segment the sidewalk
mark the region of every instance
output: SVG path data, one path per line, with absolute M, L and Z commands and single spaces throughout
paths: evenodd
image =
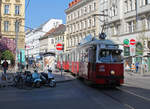
M 73 76 L 68 72 L 63 72 L 61 73 L 60 71 L 57 71 L 53 72 L 55 80 L 56 80 L 56 83 L 61 83 L 71 81 L 76 79 L 77 78 Z M 8 81 L 5 80 L 5 81 L 1 79 L 2 73 L 1 71 L 0 73 L 0 87 L 12 86 L 13 82 L 13 80 L 11 79 Z M 8 74 L 7 72 L 8 78 L 13 76 L 15 73 L 10 73 Z
M 130 77 L 139 78 L 150 78 L 150 72 L 143 72 L 145 73 L 138 72 L 138 73 L 130 71 L 125 71 L 124 74 L 125 77 L 129 77 L 130 75 Z
M 77 79 L 75 78 L 77 77 L 75 77 L 68 72 L 63 72 L 61 73 L 60 71 L 56 71 L 54 72 L 53 72 L 56 82 L 59 83 L 70 81 Z

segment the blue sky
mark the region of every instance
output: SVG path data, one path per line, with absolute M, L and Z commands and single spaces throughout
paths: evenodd
M 73 0 L 30 0 L 29 6 L 28 7 L 26 11 L 25 25 L 29 27 L 34 28 L 38 27 L 38 26 L 46 21 L 51 18 L 62 19 L 64 24 L 65 22 L 66 24 L 66 16 L 64 11 L 68 8 L 68 4 Z M 29 0 L 26 0 L 26 6 L 28 1 Z

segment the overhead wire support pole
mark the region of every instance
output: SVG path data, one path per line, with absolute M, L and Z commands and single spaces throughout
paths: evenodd
M 15 72 L 17 72 L 18 68 L 18 27 L 15 22 L 16 31 L 15 29 L 16 33 L 16 37 L 15 41 L 16 45 L 16 55 L 15 68 Z M 17 18 L 16 21 L 17 22 L 18 22 Z M 17 26 L 17 27 L 16 28 L 16 26 Z
M 138 0 L 135 1 L 136 14 L 136 22 L 138 22 Z

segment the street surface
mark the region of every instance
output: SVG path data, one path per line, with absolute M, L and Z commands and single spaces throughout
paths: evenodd
M 39 89 L 35 88 L 31 90 L 18 89 L 10 87 L 4 88 L 0 88 L 0 105 L 1 109 L 31 109 L 31 108 L 36 109 L 54 108 L 55 109 L 150 109 L 150 87 L 148 87 L 150 84 L 149 79 L 150 77 L 135 77 L 128 74 L 125 74 L 125 83 L 123 86 L 112 89 L 108 88 L 96 87 L 91 87 L 86 85 L 83 81 L 77 80 L 67 81 L 69 82 L 58 83 L 56 87 L 54 88 L 43 87 Z M 144 81 L 149 81 L 147 82 Z

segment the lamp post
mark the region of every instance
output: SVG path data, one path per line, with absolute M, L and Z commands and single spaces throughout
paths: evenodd
M 19 53 L 18 46 L 18 36 L 19 30 L 19 26 L 20 18 L 19 20 L 17 19 L 16 18 L 15 26 L 16 38 L 15 37 L 16 47 L 16 55 L 15 68 L 15 72 L 17 72 L 18 68 L 18 51 Z
M 15 61 L 16 59 L 15 64 L 15 72 L 17 72 L 18 68 L 18 31 L 19 30 L 15 29 L 16 33 L 16 37 L 15 41 L 16 45 L 16 58 Z M 16 23 L 15 26 L 16 28 Z M 16 21 L 17 23 L 17 20 Z

